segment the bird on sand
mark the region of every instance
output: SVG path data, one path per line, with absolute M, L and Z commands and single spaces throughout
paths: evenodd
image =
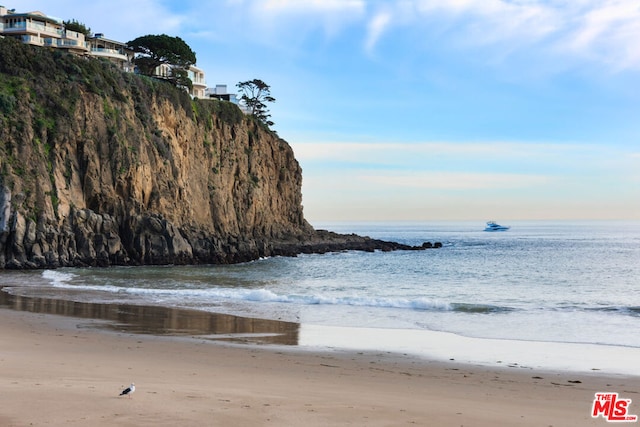
M 127 388 L 123 390 L 120 394 L 120 396 L 127 395 L 128 395 L 129 399 L 131 396 L 131 394 L 135 392 L 135 385 L 134 383 L 130 383 L 132 384 Z

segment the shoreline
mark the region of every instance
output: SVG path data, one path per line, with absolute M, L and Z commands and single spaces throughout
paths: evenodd
M 0 349 L 0 394 L 4 397 L 0 413 L 0 424 L 9 426 L 46 425 L 142 426 L 151 425 L 219 426 L 270 425 L 294 426 L 359 425 L 387 426 L 408 424 L 450 426 L 564 425 L 568 426 L 605 425 L 605 419 L 590 417 L 595 392 L 612 391 L 632 400 L 630 414 L 640 413 L 640 377 L 599 372 L 570 372 L 496 367 L 421 358 L 413 355 L 381 350 L 357 350 L 305 349 L 284 345 L 238 344 L 233 341 L 212 340 L 203 335 L 158 335 L 134 332 L 113 321 L 16 310 L 2 306 L 0 310 L 0 333 L 5 344 Z M 138 389 L 131 399 L 118 397 L 119 392 L 133 381 Z
M 16 295 L 4 292 L 0 286 L 0 307 L 43 314 L 61 315 L 102 321 L 100 329 L 136 334 L 170 336 L 190 336 L 213 341 L 251 345 L 283 346 L 301 351 L 313 351 L 379 352 L 396 353 L 420 359 L 499 368 L 504 367 L 554 372 L 597 373 L 608 375 L 624 375 L 640 377 L 640 348 L 597 344 L 516 340 L 468 337 L 448 332 L 416 329 L 408 329 L 332 326 L 242 316 L 192 309 L 163 306 L 74 301 L 70 299 Z

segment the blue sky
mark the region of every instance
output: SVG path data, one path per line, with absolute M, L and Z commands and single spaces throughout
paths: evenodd
M 206 71 L 208 85 L 227 84 L 231 90 L 238 81 L 260 78 L 270 85 L 275 100 L 270 109 L 275 130 L 291 144 L 303 169 L 303 201 L 306 216 L 312 223 L 331 220 L 640 219 L 640 2 L 636 0 L 255 0 L 96 0 L 89 2 L 58 0 L 18 0 L 4 4 L 21 12 L 37 10 L 64 19 L 75 19 L 109 38 L 126 42 L 141 35 L 163 33 L 183 38 L 197 54 L 197 65 Z

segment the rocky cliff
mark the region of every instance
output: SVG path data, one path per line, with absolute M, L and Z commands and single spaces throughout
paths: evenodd
M 163 82 L 122 72 L 107 62 L 24 45 L 8 39 L 0 39 L 0 268 L 47 268 L 60 266 L 213 263 L 239 262 L 266 256 L 348 249 L 397 249 L 403 246 L 355 236 L 345 236 L 315 230 L 304 220 L 301 194 L 302 172 L 288 143 L 228 102 L 212 100 L 191 100 L 186 93 Z

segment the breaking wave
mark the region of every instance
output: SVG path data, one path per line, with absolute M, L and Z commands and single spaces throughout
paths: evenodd
M 168 289 L 123 287 L 111 285 L 90 285 L 79 283 L 72 283 L 77 276 L 71 273 L 48 270 L 43 273 L 43 278 L 49 280 L 52 286 L 80 291 L 94 291 L 124 295 L 139 296 L 151 301 L 173 301 L 177 304 L 188 301 L 197 301 L 212 303 L 223 301 L 261 303 L 274 303 L 302 305 L 350 306 L 359 307 L 388 308 L 424 311 L 452 311 L 466 313 L 485 314 L 507 312 L 514 309 L 491 305 L 456 303 L 435 300 L 425 297 L 409 298 L 351 296 L 344 296 L 279 294 L 267 289 L 255 289 L 222 287 L 199 289 Z

